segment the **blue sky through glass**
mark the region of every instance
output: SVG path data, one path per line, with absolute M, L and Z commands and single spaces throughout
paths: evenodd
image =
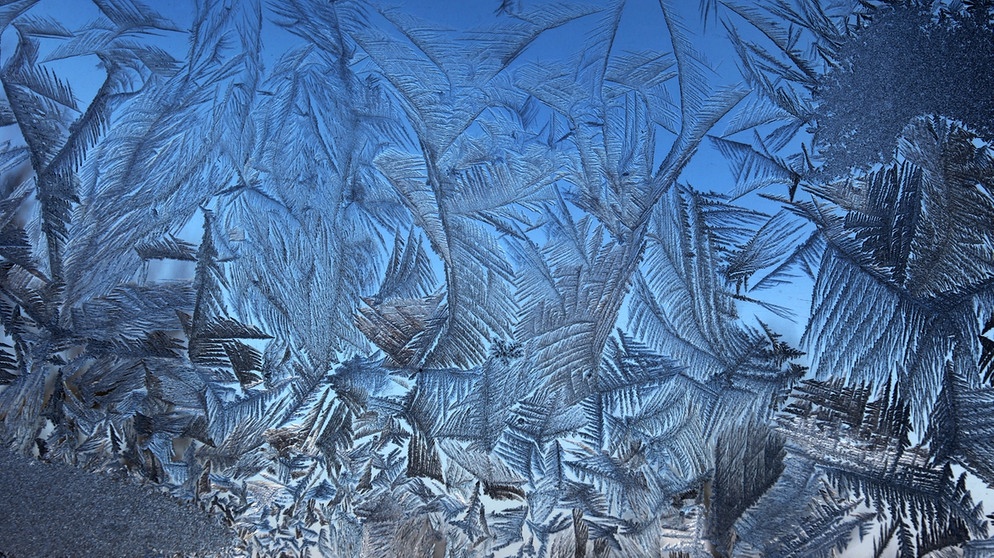
M 712 18 L 707 22 L 702 21 L 699 5 L 695 2 L 681 2 L 674 5 L 676 17 L 688 28 L 695 48 L 701 52 L 715 72 L 709 77 L 719 83 L 731 84 L 742 81 L 738 59 L 723 27 Z M 614 52 L 639 51 L 672 52 L 672 47 L 658 3 L 648 0 L 626 2 L 614 44 Z M 397 4 L 383 4 L 414 15 L 436 25 L 458 31 L 486 28 L 500 17 L 500 4 L 495 2 L 462 2 L 429 0 Z M 786 340 L 795 344 L 799 343 L 810 304 L 811 282 L 799 276 L 794 284 L 776 286 L 763 294 L 762 299 L 787 309 L 794 317 L 786 319 L 754 304 L 742 303 L 742 311 L 745 318 L 752 314 L 783 334 Z M 536 40 L 519 59 L 520 63 L 556 63 L 582 55 L 590 39 L 596 32 L 597 18 L 586 17 L 545 33 Z M 703 142 L 681 176 L 681 181 L 700 191 L 734 195 L 735 179 L 726 160 L 711 143 Z M 77 97 L 85 105 L 96 92 L 104 75 L 95 56 L 50 61 L 50 68 L 71 84 Z M 99 13 L 95 5 L 74 0 L 48 0 L 34 9 L 34 13 L 49 15 L 71 29 L 80 28 L 95 19 Z M 267 69 L 272 69 L 284 53 L 303 44 L 301 40 L 266 17 L 263 26 L 262 40 L 264 47 L 262 60 Z M 196 7 L 193 1 L 171 0 L 155 2 L 152 7 L 174 22 L 179 29 L 189 29 Z M 734 199 L 736 205 L 772 214 L 779 210 L 779 204 L 760 198 L 759 193 L 784 194 L 784 188 L 778 186 Z M 181 60 L 189 47 L 185 33 L 161 32 L 149 42 L 168 51 Z M 669 131 L 659 128 L 656 132 L 657 166 L 675 136 Z M 195 241 L 201 227 L 196 219 L 185 228 L 189 240 Z M 13 52 L 13 31 L 4 34 L 3 54 Z M 44 46 L 54 49 L 62 39 L 44 40 Z M 728 122 L 716 125 L 712 133 L 722 134 Z M 748 131 L 743 138 L 736 135 L 730 138 L 750 142 Z M 678 98 L 678 92 L 673 90 L 673 99 Z

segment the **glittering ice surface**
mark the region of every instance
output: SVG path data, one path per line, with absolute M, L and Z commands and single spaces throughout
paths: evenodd
M 192 0 L 141 3 L 136 0 L 13 0 L 0 7 L 0 441 L 25 459 L 0 470 L 0 486 L 51 486 L 43 500 L 5 490 L 9 555 L 206 553 L 265 556 L 572 557 L 977 556 L 987 551 L 994 468 L 994 138 L 994 8 L 982 1 L 901 2 L 828 0 L 561 2 L 538 0 L 455 2 Z M 229 527 L 232 538 L 204 522 L 184 540 L 147 538 L 178 530 L 200 512 Z M 125 503 L 136 482 L 160 491 L 161 503 Z M 103 546 L 73 548 L 32 523 Z

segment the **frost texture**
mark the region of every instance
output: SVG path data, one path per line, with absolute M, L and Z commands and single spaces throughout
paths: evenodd
M 136 0 L 94 0 L 98 19 L 75 30 L 49 16 L 43 0 L 0 7 L 0 25 L 17 49 L 3 54 L 0 221 L 0 438 L 42 459 L 141 476 L 217 514 L 238 530 L 245 552 L 307 556 L 833 556 L 845 549 L 882 556 L 944 556 L 985 549 L 989 521 L 967 482 L 994 487 L 994 335 L 994 155 L 987 106 L 929 84 L 927 103 L 905 104 L 906 73 L 965 72 L 989 79 L 992 12 L 986 2 L 700 2 L 699 22 L 675 1 L 658 6 L 658 43 L 639 51 L 620 47 L 631 8 L 622 4 L 501 2 L 484 29 L 449 30 L 403 10 L 360 1 L 199 2 L 188 29 Z M 103 80 L 86 102 L 52 66 L 97 57 Z M 716 72 L 698 43 L 718 40 L 737 58 L 739 75 Z M 275 24 L 294 36 L 270 69 L 264 65 L 263 30 Z M 536 44 L 556 33 L 582 36 L 573 52 L 534 57 Z M 726 161 L 728 181 L 690 185 L 695 166 Z M 891 75 L 873 70 L 886 52 L 915 62 Z M 783 290 L 811 290 L 810 309 L 784 303 Z M 920 33 L 934 42 L 927 60 L 908 50 Z M 160 36 L 186 39 L 185 56 L 156 45 Z M 957 59 L 956 37 L 989 45 Z M 790 319 L 805 329 L 799 340 L 780 330 Z M 875 108 L 878 86 L 894 111 Z

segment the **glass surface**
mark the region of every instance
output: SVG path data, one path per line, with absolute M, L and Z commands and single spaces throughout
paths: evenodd
M 380 2 L 306 0 L 260 1 L 13 0 L 0 5 L 0 189 L 0 440 L 18 454 L 149 484 L 199 508 L 228 527 L 232 545 L 212 548 L 219 555 L 483 557 L 988 556 L 994 460 L 994 5 L 986 1 L 677 0 L 581 3 L 528 0 Z M 120 555 L 188 552 L 182 548 L 121 536 Z M 0 535 L 0 546 L 26 544 L 26 534 Z M 83 542 L 52 553 L 88 555 Z M 137 507 L 132 521 L 157 521 Z M 69 479 L 51 472 L 53 491 Z

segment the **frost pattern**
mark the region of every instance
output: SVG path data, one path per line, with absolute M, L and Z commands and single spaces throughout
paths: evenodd
M 17 48 L 3 54 L 0 227 L 0 439 L 41 459 L 144 477 L 222 517 L 238 531 L 246 554 L 291 556 L 580 557 L 830 556 L 860 547 L 876 556 L 968 556 L 985 548 L 989 522 L 973 486 L 994 486 L 994 171 L 989 98 L 943 89 L 932 70 L 990 80 L 993 9 L 988 2 L 700 1 L 699 22 L 676 2 L 660 2 L 654 49 L 622 49 L 625 3 L 500 2 L 485 29 L 450 30 L 403 10 L 355 0 L 197 2 L 191 26 L 183 28 L 138 0 L 95 0 L 97 20 L 72 30 L 45 11 L 46 0 L 17 0 L 0 6 L 0 28 Z M 104 73 L 91 101 L 80 100 L 54 64 L 95 59 Z M 573 53 L 534 59 L 535 44 L 557 32 L 584 36 Z M 726 160 L 730 178 L 700 187 L 685 179 L 707 157 Z M 703 36 L 735 54 L 739 75 L 716 72 L 699 45 Z M 296 38 L 269 69 L 264 63 L 264 30 L 274 24 Z M 784 289 L 811 289 L 810 309 L 782 303 Z M 185 57 L 157 45 L 160 36 L 186 38 Z M 927 58 L 915 58 L 908 35 L 931 40 Z M 799 340 L 777 329 L 789 319 L 805 327 Z M 930 86 L 926 101 L 916 102 L 915 75 Z

